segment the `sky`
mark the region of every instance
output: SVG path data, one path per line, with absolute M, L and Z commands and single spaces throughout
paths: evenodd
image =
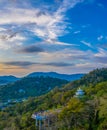
M 26 75 L 32 72 L 47 72 L 52 71 L 60 73 L 72 74 L 77 73 L 87 73 L 92 70 L 98 68 L 107 67 L 107 0 L 0 0 L 0 75 L 13 75 L 21 77 Z

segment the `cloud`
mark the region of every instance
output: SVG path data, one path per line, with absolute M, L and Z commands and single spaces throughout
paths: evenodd
M 23 42 L 27 39 L 25 37 L 19 34 L 16 35 L 15 33 L 13 37 L 13 35 L 9 35 L 3 34 L 4 35 L 0 35 L 0 49 L 5 50 L 6 50 L 19 47 L 22 46 Z
M 25 0 L 23 6 L 25 5 L 26 6 L 22 8 L 20 6 L 20 8 L 16 6 L 15 8 L 12 6 L 7 6 L 7 5 L 1 10 L 0 15 L 1 15 L 0 20 L 0 25 L 7 25 L 5 24 L 17 26 L 21 29 L 29 30 L 31 32 L 36 36 L 40 38 L 44 41 L 51 41 L 51 43 L 54 39 L 56 42 L 55 42 L 56 44 L 59 43 L 58 38 L 59 37 L 64 35 L 69 32 L 66 31 L 68 23 L 66 21 L 66 11 L 71 8 L 72 8 L 77 4 L 83 2 L 83 0 L 63 0 L 63 2 L 60 2 L 60 6 L 53 12 L 52 12 L 48 10 L 41 11 L 41 7 L 37 8 L 38 7 L 34 8 L 32 6 L 29 8 L 27 7 L 27 3 L 25 4 Z M 62 45 L 64 43 L 62 43 L 58 45 Z M 66 44 L 65 42 L 64 44 Z
M 99 48 L 98 48 L 98 53 L 94 54 L 94 58 L 96 62 L 97 61 L 99 63 L 103 63 L 107 64 L 107 51 L 105 49 Z
M 8 66 L 14 66 L 25 67 L 30 66 L 37 63 L 34 62 L 26 61 L 9 61 L 11 62 L 7 62 L 1 63 Z
M 82 43 L 87 46 L 92 48 L 92 47 L 91 43 L 87 42 L 82 40 L 83 41 L 79 41 Z
M 55 39 L 49 39 L 44 42 L 46 42 L 52 44 L 50 45 L 54 44 L 64 46 L 77 46 L 74 44 L 63 42 L 58 41 Z
M 83 2 L 85 0 L 71 0 L 73 1 L 69 0 L 63 0 L 62 4 L 61 5 L 57 11 L 58 14 L 60 14 L 67 11 L 68 9 L 72 8 L 79 3 Z
M 69 23 L 65 22 L 66 18 L 65 15 L 66 11 L 70 9 L 71 8 L 72 8 L 77 4 L 83 1 L 81 0 L 71 0 L 73 1 L 69 0 L 64 0 L 60 6 L 54 14 L 53 16 L 53 20 L 51 21 L 50 22 L 47 27 L 48 27 L 48 38 L 49 40 L 53 39 L 57 39 L 59 36 L 63 36 L 64 34 L 68 33 L 66 30 L 68 24 Z
M 101 35 L 96 39 L 99 41 L 101 41 L 104 37 L 105 36 Z
M 65 67 L 70 66 L 74 66 L 74 64 L 62 62 L 53 62 L 49 63 L 43 64 L 46 65 L 58 67 Z
M 98 48 L 98 52 L 93 56 L 98 57 L 103 57 L 107 56 L 107 51 L 106 50 L 102 48 Z
M 0 27 L 0 32 L 6 31 L 6 29 L 2 27 Z
M 12 31 L 14 30 L 8 29 L 1 27 L 0 30 L 0 38 L 1 40 L 5 40 L 5 41 L 17 36 L 18 32 L 16 31 L 17 32 Z
M 99 48 L 98 47 L 98 52 L 95 54 L 93 56 L 94 61 L 98 63 L 102 63 L 103 67 L 105 63 L 106 66 L 107 65 L 107 61 L 106 63 L 107 59 L 107 51 L 105 49 Z
M 77 30 L 79 31 L 75 31 L 74 34 L 77 34 L 81 32 L 82 31 Z
M 66 49 L 54 52 L 48 52 L 46 51 L 42 53 L 39 53 L 37 57 L 34 55 L 30 57 L 22 58 L 25 60 L 21 61 L 20 62 L 20 57 L 17 57 L 17 60 L 19 61 L 4 62 L 2 63 L 5 69 L 6 67 L 8 71 L 13 73 L 14 70 L 14 73 L 15 73 L 17 69 L 17 75 L 19 71 L 20 72 L 19 75 L 32 72 L 35 71 L 52 71 L 52 70 L 63 73 L 81 73 L 89 71 L 96 68 L 103 67 L 107 67 L 107 62 L 106 64 L 107 59 L 106 57 L 107 53 L 105 49 L 99 48 L 98 47 L 98 52 L 88 51 L 82 51 L 82 50 L 66 48 Z M 13 71 L 12 68 L 14 69 Z
M 0 18 L 0 25 L 4 25 L 8 24 L 13 25 L 17 27 L 18 24 L 19 28 L 28 26 L 29 25 L 34 25 L 36 29 L 36 26 L 44 26 L 51 21 L 53 17 L 48 13 L 41 13 L 41 10 L 37 8 L 36 9 L 32 8 L 21 8 L 21 7 L 19 8 L 15 7 L 17 8 L 11 7 L 6 7 L 8 8 L 3 8 L 5 9 L 1 10 L 0 14 L 2 14 Z
M 96 56 L 95 58 L 96 62 L 100 63 L 104 63 L 107 64 L 107 56 L 101 56 L 103 57 Z
M 48 66 L 58 67 L 62 67 L 73 66 L 74 64 L 67 63 L 63 62 L 53 62 L 41 63 L 37 62 L 23 61 L 10 61 L 12 62 L 7 62 L 1 63 L 7 66 L 13 66 L 24 67 L 28 67 L 34 65 Z
M 93 58 L 93 52 L 91 51 L 87 51 L 87 54 L 86 51 L 82 51 L 74 48 L 73 49 L 67 48 L 66 49 L 52 52 L 47 52 L 41 53 L 40 52 L 39 57 L 41 57 L 41 61 L 50 62 L 63 62 L 71 64 L 73 63 L 74 64 L 80 63 L 78 62 L 83 63 L 89 61 L 91 61 Z
M 27 46 L 23 48 L 16 52 L 29 53 L 35 53 L 44 52 L 45 50 L 44 49 L 39 47 L 35 45 L 29 45 L 31 46 Z
M 22 31 L 17 30 L 13 30 L 15 29 L 11 27 L 11 29 L 9 26 L 8 30 L 6 27 L 1 27 L 0 30 L 0 49 L 6 50 L 9 49 L 16 47 L 15 48 L 22 45 L 25 40 L 27 40 L 27 37 L 24 36 L 21 32 Z

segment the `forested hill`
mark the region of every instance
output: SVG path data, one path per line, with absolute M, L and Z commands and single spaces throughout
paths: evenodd
M 61 79 L 69 81 L 73 81 L 79 79 L 85 75 L 86 74 L 62 74 L 54 72 L 35 72 L 31 73 L 24 77 L 41 77 L 41 76 L 44 77 L 49 77 Z M 14 82 L 23 78 L 23 77 L 21 77 L 19 78 L 12 75 L 9 75 L 5 76 L 0 76 L 0 85 L 4 85 Z
M 51 130 L 107 130 L 107 78 L 106 73 L 107 75 L 107 69 L 102 68 L 104 69 L 97 69 L 93 71 L 86 75 L 87 76 L 82 79 L 77 81 L 75 81 L 66 85 L 62 88 L 56 88 L 46 94 L 36 98 L 30 98 L 26 101 L 22 103 L 19 103 L 12 107 L 4 109 L 4 110 L 0 112 L 0 130 L 6 130 L 4 129 L 11 130 L 37 130 L 39 129 L 35 126 L 35 122 L 31 117 L 32 113 L 48 110 L 52 110 L 54 115 L 54 110 L 60 109 L 61 111 L 54 117 L 57 119 L 52 125 L 53 127 L 53 124 L 56 128 Z M 85 93 L 81 98 L 79 97 L 75 97 L 76 90 L 80 87 Z M 99 80 L 96 81 L 97 77 Z M 89 76 L 90 80 L 88 78 Z
M 20 78 L 15 77 L 15 76 L 10 75 L 8 76 L 0 76 L 0 85 L 3 85 L 14 82 L 20 79 Z
M 91 84 L 96 84 L 103 81 L 107 81 L 107 68 L 102 68 L 100 69 L 96 69 L 93 71 L 92 71 L 88 74 L 81 78 L 80 83 L 83 84 L 85 83 L 86 85 Z
M 92 85 L 93 86 L 97 84 L 98 83 L 102 82 L 107 81 L 107 68 L 103 68 L 99 69 L 96 69 L 83 76 L 80 80 L 76 80 L 72 82 L 68 85 L 66 85 L 66 88 L 69 88 L 67 89 L 71 88 L 75 88 L 79 86 L 87 86 Z
M 1 102 L 9 100 L 15 100 L 28 98 L 30 95 L 30 97 L 39 96 L 48 92 L 53 89 L 53 88 L 57 86 L 60 87 L 66 84 L 67 82 L 68 84 L 68 81 L 55 78 L 48 77 L 44 77 L 40 76 L 42 77 L 28 77 L 22 78 L 22 79 L 10 84 L 0 86 L 0 100 Z

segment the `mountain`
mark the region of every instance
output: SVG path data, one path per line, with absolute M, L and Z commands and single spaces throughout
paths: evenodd
M 18 99 L 22 100 L 29 97 L 39 96 L 48 92 L 53 89 L 53 88 L 57 86 L 60 87 L 66 84 L 67 82 L 68 84 L 68 81 L 56 78 L 48 77 L 25 77 L 17 81 L 6 85 L 2 85 L 0 88 L 0 101 L 2 102 L 10 100 L 20 100 Z
M 35 113 L 39 113 L 45 112 L 45 114 L 51 112 L 50 119 L 50 129 L 55 130 L 59 129 L 62 130 L 106 130 L 107 128 L 107 68 L 103 68 L 101 69 L 97 69 L 84 76 L 82 79 L 66 84 L 64 87 L 55 88 L 46 94 L 38 97 L 32 98 L 30 98 L 26 101 L 15 105 L 5 109 L 6 110 L 0 111 L 0 129 L 2 130 L 6 129 L 15 130 L 15 129 L 20 130 L 37 130 L 38 128 L 39 127 L 35 125 L 35 120 L 31 118 L 32 114 Z M 79 87 L 81 87 L 81 88 L 85 93 L 81 98 L 75 97 L 75 93 L 76 93 Z M 47 123 L 46 126 L 47 128 Z
M 88 84 L 96 85 L 97 83 L 107 81 L 107 68 L 102 68 L 100 69 L 96 69 L 90 72 L 81 78 L 80 82 L 79 82 L 82 86 L 83 84 L 86 85 L 90 85 Z
M 59 87 L 63 85 L 64 85 L 70 81 L 76 80 L 81 78 L 85 74 L 75 74 L 69 75 L 65 74 L 61 74 L 54 72 L 34 72 L 23 78 L 18 78 L 14 76 L 0 76 L 0 100 L 1 102 L 11 100 L 22 100 L 29 97 L 29 96 L 33 97 L 35 96 L 39 96 L 48 92 L 54 88 L 54 87 L 59 86 Z
M 90 85 L 95 86 L 97 84 L 101 82 L 107 81 L 107 68 L 99 68 L 101 69 L 96 69 L 92 71 L 90 71 L 87 75 L 86 73 L 83 77 L 82 76 L 80 80 L 75 80 L 77 81 L 70 82 L 70 84 L 66 86 L 66 89 L 75 88 L 79 86 L 89 86 Z
M 69 81 L 71 81 L 79 79 L 85 75 L 86 74 L 70 74 L 72 75 L 65 74 L 61 74 L 54 72 L 34 72 L 24 77 L 38 77 L 42 76 L 45 77 L 49 77 L 63 79 Z M 0 85 L 6 85 L 6 84 L 14 82 L 21 79 L 22 78 L 18 78 L 14 76 L 10 75 L 11 76 L 0 76 Z
M 0 76 L 0 85 L 3 85 L 14 82 L 20 79 L 21 78 L 18 78 L 14 76 L 10 75 L 11 76 Z
M 64 79 L 70 81 L 71 81 L 79 79 L 85 75 L 86 74 L 70 74 L 72 75 L 65 74 L 61 74 L 54 72 L 34 72 L 30 74 L 26 77 L 33 77 L 42 76 L 47 77 L 47 76 L 55 78 Z

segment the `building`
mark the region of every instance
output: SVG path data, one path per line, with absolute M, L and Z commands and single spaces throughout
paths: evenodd
M 76 91 L 75 96 L 76 97 L 81 97 L 86 93 L 81 89 L 80 88 Z

